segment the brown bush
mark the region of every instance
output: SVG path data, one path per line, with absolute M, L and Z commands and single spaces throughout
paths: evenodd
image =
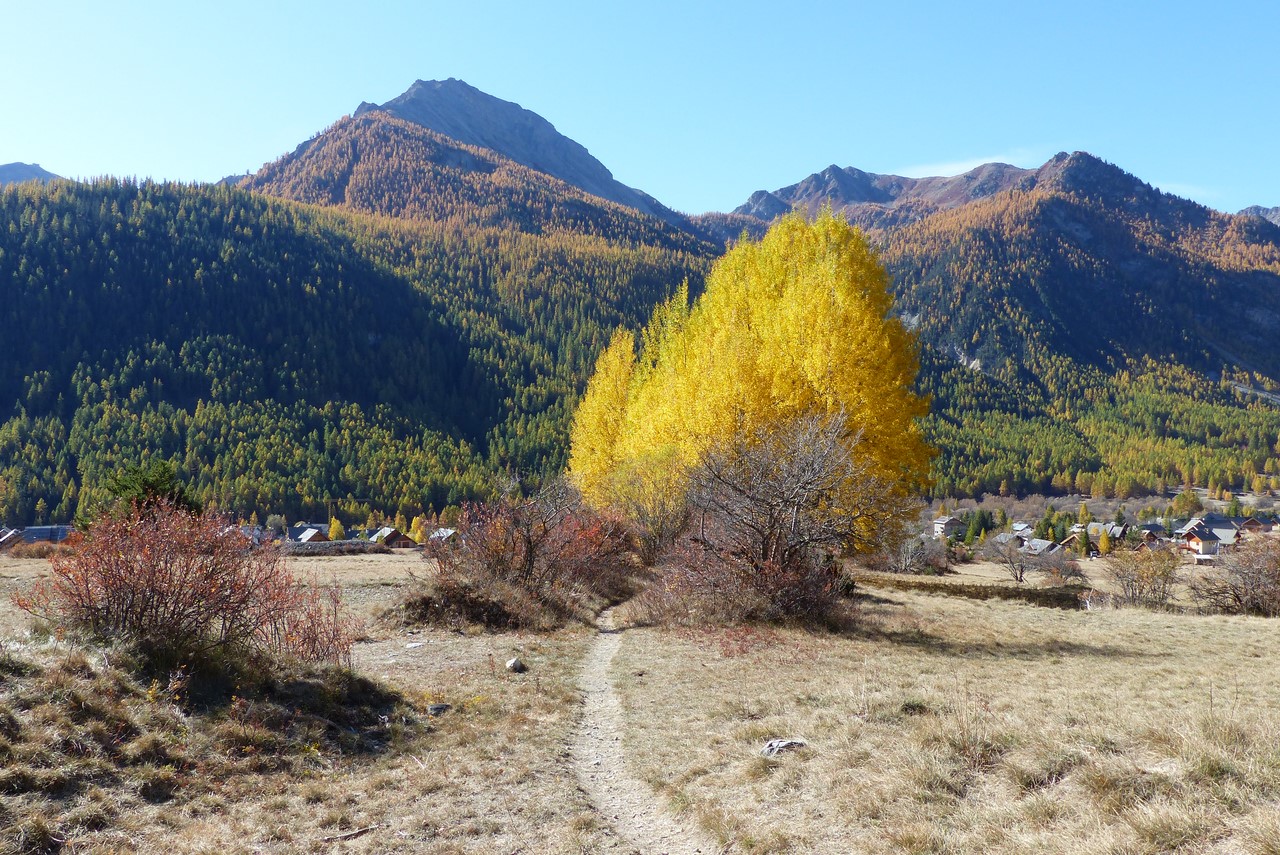
M 416 586 L 400 609 L 405 618 L 447 623 L 476 622 L 495 628 L 518 626 L 538 628 L 559 624 L 570 618 L 587 619 L 595 608 L 629 594 L 629 576 L 626 565 L 627 537 L 622 525 L 584 509 L 576 492 L 561 482 L 554 482 L 526 499 L 509 494 L 491 503 L 465 505 L 456 524 L 457 533 L 446 540 L 428 541 L 423 557 L 436 565 L 430 584 Z
M 225 519 L 209 513 L 191 514 L 163 503 L 151 510 L 136 506 L 129 512 L 101 517 L 89 530 L 76 553 L 53 556 L 53 578 L 14 598 L 20 608 L 60 626 L 130 643 L 155 662 L 168 663 L 262 654 L 290 656 L 305 660 L 347 662 L 356 628 L 342 613 L 338 589 L 301 586 L 289 572 L 275 549 L 252 549 Z
M 714 530 L 719 522 L 710 518 L 699 525 L 701 535 L 684 537 L 668 552 L 658 570 L 658 578 L 629 608 L 629 619 L 639 623 L 678 625 L 731 624 L 744 622 L 797 620 L 827 622 L 835 617 L 842 599 L 842 581 L 834 563 L 814 555 L 782 564 L 772 561 L 750 562 L 714 545 L 720 536 Z
M 10 557 L 17 559 L 47 559 L 57 555 L 70 555 L 74 550 L 72 545 L 67 543 L 55 543 L 48 541 L 37 541 L 32 543 L 20 543 L 13 546 L 9 551 Z
M 1203 603 L 1218 611 L 1235 614 L 1250 614 L 1268 617 L 1280 617 L 1280 541 L 1268 539 L 1247 542 L 1238 551 L 1221 556 L 1219 566 L 1191 584 L 1193 595 Z
M 850 432 L 843 416 L 813 415 L 739 432 L 707 449 L 690 474 L 689 502 L 692 509 L 689 532 L 665 558 L 665 588 L 652 596 L 669 600 L 668 615 L 674 617 L 682 608 L 711 620 L 826 620 L 833 614 L 842 593 L 832 554 L 842 550 L 865 550 L 876 546 L 880 531 L 897 527 L 896 498 L 870 474 L 869 467 L 857 451 L 861 435 Z
M 1108 574 L 1119 589 L 1119 593 L 1112 596 L 1113 605 L 1137 605 L 1151 607 L 1161 607 L 1169 602 L 1175 586 L 1181 579 L 1180 569 L 1181 559 L 1175 551 L 1166 549 L 1143 550 L 1142 552 L 1122 551 L 1108 557 Z

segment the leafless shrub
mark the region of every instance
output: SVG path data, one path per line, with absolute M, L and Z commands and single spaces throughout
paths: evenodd
M 868 557 L 867 562 L 869 569 L 878 571 L 905 574 L 937 574 L 946 572 L 949 568 L 949 552 L 944 541 L 931 537 L 916 536 L 903 538 L 895 544 L 888 544 Z
M 592 513 L 583 506 L 577 492 L 562 481 L 554 481 L 527 498 L 510 493 L 491 503 L 465 505 L 457 522 L 454 537 L 427 542 L 423 557 L 437 565 L 431 591 L 415 590 L 409 599 L 426 597 L 435 599 L 405 605 L 406 616 L 452 615 L 451 619 L 473 620 L 493 626 L 541 626 L 549 620 L 536 612 L 548 609 L 561 619 L 587 616 L 588 600 L 617 600 L 626 592 L 626 534 L 621 524 Z
M 73 545 L 65 543 L 54 543 L 50 541 L 38 541 L 31 543 L 18 543 L 9 550 L 10 557 L 17 559 L 47 559 L 59 555 L 67 555 L 74 552 Z
M 1059 549 L 1049 553 L 1043 554 L 1036 559 L 1035 570 L 1042 574 L 1042 578 L 1045 584 L 1053 586 L 1078 585 L 1089 585 L 1088 577 L 1079 561 L 1065 550 Z
M 1219 565 L 1191 584 L 1192 594 L 1201 602 L 1218 611 L 1235 614 L 1250 614 L 1268 617 L 1280 616 L 1280 541 L 1272 539 L 1259 539 L 1245 543 L 1237 551 L 1221 556 Z
M 156 661 L 181 662 L 217 655 L 285 655 L 307 660 L 348 661 L 356 627 L 342 612 L 339 590 L 300 585 L 272 548 L 253 550 L 225 519 L 212 513 L 192 514 L 163 502 L 150 508 L 135 505 L 130 512 L 105 515 L 91 527 L 75 553 L 54 556 L 52 579 L 14 598 L 19 608 L 59 625 L 131 643 Z
M 1108 574 L 1120 591 L 1112 597 L 1113 604 L 1158 607 L 1166 605 L 1172 595 L 1174 587 L 1180 580 L 1180 558 L 1174 551 L 1161 549 L 1117 552 L 1108 558 Z
M 1025 581 L 1026 573 L 1036 567 L 1036 558 L 1024 551 L 1021 542 L 1015 538 L 1000 539 L 992 537 L 982 545 L 978 552 L 979 556 L 1001 566 L 1014 582 L 1021 584 Z
M 840 596 L 834 554 L 841 550 L 868 550 L 875 546 L 882 526 L 893 523 L 892 492 L 875 478 L 857 451 L 860 435 L 849 432 L 844 416 L 820 417 L 815 414 L 754 430 L 743 430 L 708 449 L 689 475 L 689 503 L 692 510 L 689 532 L 665 558 L 665 594 L 678 610 L 681 596 L 690 600 L 689 610 L 734 619 L 820 619 L 829 614 Z

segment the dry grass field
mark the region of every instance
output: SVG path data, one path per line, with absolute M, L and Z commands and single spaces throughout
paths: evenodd
M 379 852 L 449 853 L 614 851 L 565 757 L 580 704 L 575 682 L 582 655 L 594 634 L 582 626 L 551 635 L 493 634 L 401 629 L 371 620 L 394 602 L 422 561 L 416 552 L 390 555 L 295 559 L 294 570 L 321 580 L 339 579 L 354 612 L 371 619 L 367 637 L 356 645 L 356 670 L 403 693 L 427 726 L 396 741 L 386 753 L 315 757 L 300 770 L 244 769 L 215 781 L 182 780 L 178 797 L 156 803 L 126 788 L 92 787 L 70 795 L 0 794 L 0 829 L 33 810 L 46 818 L 52 835 L 74 852 Z M 10 605 L 7 594 L 47 572 L 47 562 L 0 559 L 0 636 L 9 652 L 50 666 L 67 653 L 61 645 L 27 641 L 28 618 Z M 530 665 L 528 674 L 507 674 L 502 663 L 516 654 Z M 0 840 L 0 851 L 23 851 L 16 839 Z M 427 711 L 431 704 L 450 704 L 448 712 L 431 718 Z M 91 668 L 102 673 L 103 662 L 90 653 Z M 96 805 L 111 804 L 104 818 Z
M 723 629 L 674 633 L 631 629 L 613 667 L 627 717 L 626 745 L 640 773 L 735 850 L 751 852 L 1038 853 L 1280 852 L 1280 674 L 1275 667 L 1280 624 L 1259 619 L 1198 617 L 1137 611 L 1069 612 L 997 600 L 983 602 L 910 592 L 890 592 L 862 604 L 858 633 L 851 637 L 780 629 Z M 798 736 L 808 747 L 767 761 L 757 753 L 768 739 Z
M 686 824 L 700 825 L 732 852 L 1001 853 L 1280 853 L 1280 622 L 1129 610 L 1071 612 L 1014 602 L 875 588 L 864 582 L 852 630 L 841 634 L 790 629 L 625 630 L 608 672 L 621 701 L 623 750 L 634 776 L 650 783 Z M 356 651 L 356 670 L 401 692 L 426 726 L 405 730 L 383 753 L 317 754 L 311 761 L 275 769 L 240 763 L 237 773 L 210 782 L 188 781 L 173 800 L 150 800 L 138 791 L 93 787 L 70 794 L 0 794 L 0 828 L 34 806 L 45 813 L 53 833 L 75 852 L 630 852 L 580 787 L 569 749 L 582 708 L 579 675 L 596 633 L 578 625 L 550 634 L 409 630 L 375 620 L 423 566 L 416 553 L 293 560 L 299 574 L 340 580 L 353 610 L 371 621 Z M 46 562 L 0 560 L 0 634 L 11 654 L 51 662 L 66 651 L 26 639 L 27 620 L 7 603 L 7 593 L 46 572 Z M 758 751 L 772 737 L 800 737 L 808 746 L 767 761 Z M 959 579 L 1004 584 L 992 568 L 970 566 Z M 525 675 L 507 674 L 502 663 L 517 654 L 531 666 Z M 450 704 L 443 716 L 427 717 L 429 704 Z

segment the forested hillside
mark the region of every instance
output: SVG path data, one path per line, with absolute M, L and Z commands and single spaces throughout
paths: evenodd
M 697 283 L 706 265 L 702 255 L 679 249 L 684 235 L 644 244 L 647 225 L 633 226 L 619 242 L 565 228 L 539 233 L 469 227 L 468 200 L 457 203 L 459 223 L 407 222 L 280 201 L 234 189 L 106 181 L 89 184 L 16 185 L 0 194 L 0 398 L 7 412 L 0 424 L 0 519 L 8 524 L 68 519 L 91 499 L 112 467 L 151 456 L 173 459 L 202 500 L 233 511 L 320 518 L 332 510 L 360 520 L 369 509 L 414 513 L 481 493 L 493 472 L 558 470 L 564 463 L 567 420 L 595 354 L 618 324 L 637 324 L 687 276 Z
M 940 451 L 933 468 L 936 495 L 970 495 L 999 491 L 1141 496 L 1185 484 L 1231 490 L 1280 487 L 1280 397 L 1280 349 L 1280 229 L 1262 219 L 1222 214 L 1162 192 L 1087 153 L 1060 154 L 1035 171 L 983 167 L 955 178 L 915 180 L 831 168 L 783 190 L 756 193 L 726 224 L 754 233 L 769 213 L 790 203 L 812 211 L 828 203 L 868 229 L 895 281 L 898 311 L 917 329 L 922 345 L 921 388 L 934 396 L 926 433 Z
M 569 420 L 596 356 L 619 325 L 635 330 L 687 279 L 695 295 L 722 241 L 762 233 L 776 209 L 832 205 L 868 231 L 893 279 L 898 311 L 920 337 L 920 389 L 933 397 L 924 433 L 939 450 L 932 467 L 935 495 L 1080 491 L 1128 498 L 1193 484 L 1222 490 L 1280 488 L 1280 228 L 1260 217 L 1221 214 L 1166 194 L 1087 154 L 1059 155 L 1035 171 L 995 165 L 948 179 L 906 179 L 832 168 L 729 214 L 704 214 L 688 232 L 486 149 L 467 145 L 377 108 L 333 125 L 232 188 L 125 182 L 19 184 L 0 191 L 0 524 L 64 521 L 93 503 L 106 475 L 121 464 L 159 456 L 173 461 L 201 500 L 235 512 L 362 520 L 371 511 L 412 514 L 482 494 L 498 473 L 558 471 L 565 464 Z M 557 162 L 606 176 L 557 135 Z
M 1265 398 L 1280 378 L 1280 229 L 1255 218 L 1226 216 L 1157 191 L 1106 164 L 1078 154 L 1056 164 L 1058 171 L 1030 190 L 1014 190 L 925 218 L 885 235 L 885 262 L 896 278 L 901 310 L 913 319 L 932 356 L 921 383 L 936 396 L 929 434 L 945 452 L 935 465 L 939 495 L 999 490 L 1141 495 L 1185 483 L 1234 490 L 1270 485 L 1280 469 L 1280 412 Z
M 700 252 L 709 249 L 689 234 L 622 205 L 592 195 L 547 174 L 530 169 L 489 150 L 469 146 L 412 123 L 381 112 L 344 119 L 242 182 L 246 188 L 285 198 L 399 218 L 427 220 L 466 229 L 494 228 L 539 234 L 566 233 L 603 237 L 610 241 Z

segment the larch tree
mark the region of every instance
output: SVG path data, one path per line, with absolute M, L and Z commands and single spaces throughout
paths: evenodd
M 573 424 L 569 474 L 590 504 L 626 510 L 625 485 L 634 484 L 636 471 L 675 494 L 688 489 L 690 473 L 713 451 L 721 455 L 730 441 L 768 436 L 771 430 L 816 417 L 841 426 L 843 443 L 858 459 L 857 471 L 881 492 L 880 513 L 864 516 L 862 525 L 866 543 L 878 515 L 887 521 L 904 497 L 925 482 L 931 452 L 916 421 L 927 412 L 927 402 L 912 391 L 918 365 L 913 337 L 894 314 L 888 276 L 860 232 L 826 209 L 811 221 L 798 213 L 781 218 L 758 243 L 744 239 L 714 265 L 701 297 L 690 306 L 685 288 L 657 309 L 642 336 L 638 355 L 632 335 L 620 332 L 601 356 Z

